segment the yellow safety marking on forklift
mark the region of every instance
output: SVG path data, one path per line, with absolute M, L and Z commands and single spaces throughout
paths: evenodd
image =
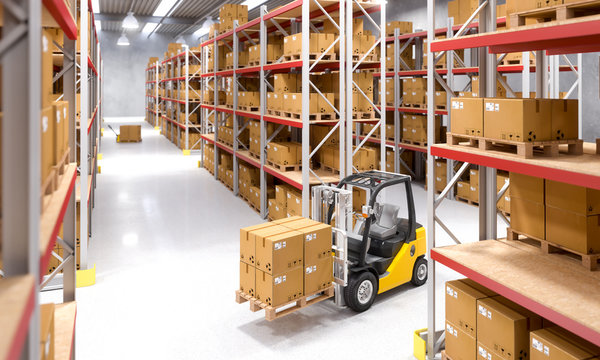
M 101 174 L 101 166 L 98 166 L 98 170 L 97 173 L 100 174 Z
M 423 333 L 427 332 L 427 328 L 423 328 L 425 329 L 420 329 L 415 331 L 413 335 L 413 339 L 414 343 L 413 352 L 414 357 L 419 360 L 425 360 L 426 358 L 426 342 L 421 335 Z
M 191 154 L 191 150 L 183 150 L 183 155 L 186 156 L 184 155 L 189 155 Z
M 97 154 L 98 160 L 102 160 L 103 158 L 103 154 L 101 153 L 99 153 Z
M 155 125 L 154 130 L 159 131 L 160 131 L 160 127 L 158 126 L 156 126 Z
M 85 270 L 77 270 L 76 273 L 76 288 L 91 286 L 95 284 L 96 276 L 96 265 L 94 264 L 92 268 Z

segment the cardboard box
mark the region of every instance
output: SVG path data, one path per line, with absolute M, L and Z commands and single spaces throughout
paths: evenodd
M 295 192 L 288 191 L 286 195 L 287 197 L 286 205 L 286 209 L 288 216 L 290 215 L 294 216 L 295 215 L 302 215 L 302 199 L 301 194 L 299 194 Z
M 478 340 L 477 345 L 477 360 L 506 360 L 504 357 L 500 356 L 492 351 L 492 350 L 484 345 L 480 342 Z
M 453 360 L 476 360 L 477 344 L 474 337 L 461 330 L 448 321 L 446 321 L 446 337 L 445 335 L 446 355 Z
M 456 134 L 463 135 L 483 136 L 484 128 L 484 117 L 483 112 L 484 102 L 482 98 L 451 98 L 451 115 L 452 119 L 451 126 L 451 132 Z
M 286 232 L 264 237 L 256 241 L 256 268 L 272 275 L 278 275 L 297 267 L 303 265 L 303 235 L 299 232 L 288 229 Z
M 446 284 L 445 309 L 446 317 L 446 321 L 453 325 L 453 327 L 473 338 L 477 335 L 477 327 L 476 323 L 477 317 L 477 300 L 482 299 L 497 295 L 492 291 L 485 288 L 469 279 L 458 279 L 460 280 L 448 281 Z M 473 343 L 473 351 L 475 351 L 475 346 Z
M 332 232 L 331 225 L 320 223 L 313 220 L 301 218 L 303 219 L 301 220 L 286 223 L 282 225 L 298 232 L 302 234 L 303 243 L 304 263 L 309 265 L 318 263 L 321 259 L 331 257 L 332 249 Z
M 330 255 L 312 262 L 305 262 L 304 269 L 304 294 L 307 295 L 326 289 L 333 283 L 333 257 Z
M 141 125 L 121 125 L 119 133 L 119 142 L 141 142 Z
M 470 199 L 470 186 L 469 182 L 459 181 L 457 184 L 457 196 L 464 199 Z
M 494 99 L 486 98 L 484 106 L 484 136 L 488 138 L 525 142 L 552 140 L 551 120 L 552 112 L 551 100 L 547 99 Z
M 579 360 L 590 359 L 599 352 L 594 352 L 593 345 L 582 346 L 581 341 L 573 341 L 573 337 L 560 332 L 558 328 L 553 327 L 536 330 L 530 333 L 530 360 Z
M 253 235 L 252 236 L 253 232 L 263 229 L 267 229 L 275 225 L 271 223 L 264 223 L 240 229 L 240 259 L 241 261 L 254 266 L 255 262 L 255 239 Z M 242 189 L 240 186 L 240 192 Z
M 565 139 L 570 140 L 579 138 L 578 113 L 578 100 L 558 99 L 552 99 L 552 139 L 561 140 Z
M 515 230 L 519 232 L 541 240 L 546 239 L 546 235 L 545 214 L 546 208 L 543 203 L 534 202 L 517 197 L 516 198 L 512 193 L 510 198 L 511 222 L 511 227 Z
M 282 274 L 276 275 L 271 275 L 260 270 L 256 270 L 256 298 L 266 304 L 272 306 L 279 306 L 298 299 L 303 295 L 303 268 L 301 265 Z
M 276 220 L 281 219 L 286 217 L 286 212 L 285 203 L 281 204 L 274 198 L 271 199 L 268 199 L 268 202 L 269 216 L 271 219 Z
M 42 185 L 51 173 L 54 165 L 56 164 L 55 159 L 55 136 L 54 136 L 56 124 L 55 118 L 55 113 L 52 106 L 49 106 L 42 109 L 40 122 L 41 126 L 41 179 Z
M 600 190 L 592 189 L 568 184 L 549 180 L 545 180 L 545 203 L 546 205 L 583 215 L 596 215 L 600 214 Z
M 253 297 L 255 296 L 255 284 L 256 270 L 254 266 L 241 261 L 240 262 L 240 290 L 245 294 L 249 295 Z
M 511 189 L 511 196 L 543 204 L 545 203 L 545 182 L 543 178 L 534 177 L 516 173 L 512 171 L 509 176 Z
M 386 23 L 386 35 L 389 36 L 394 36 L 395 31 L 394 30 L 398 27 L 400 35 L 401 34 L 408 34 L 413 32 L 413 23 L 409 21 L 391 21 Z
M 580 254 L 596 254 L 600 253 L 600 215 L 594 215 L 588 216 L 550 206 L 546 206 L 546 240 L 552 243 L 556 244 Z M 512 217 L 514 217 L 516 205 L 513 198 L 512 207 Z
M 50 29 L 42 29 L 42 59 L 41 66 L 42 64 L 41 75 L 42 76 L 41 83 L 41 103 L 42 109 L 52 105 L 53 83 L 53 42 L 53 35 Z
M 483 345 L 483 346 L 507 360 L 528 359 L 526 355 L 529 351 L 529 332 L 541 328 L 542 322 L 540 317 L 513 303 L 501 297 L 484 298 L 477 301 L 477 341 Z
M 272 162 L 279 165 L 296 165 L 301 164 L 301 160 L 302 156 L 301 151 L 301 144 L 292 142 L 271 142 L 267 144 L 267 159 Z
M 54 315 L 55 309 L 55 304 L 51 303 L 49 304 L 44 304 L 40 305 L 40 359 L 45 360 L 54 360 L 55 331 L 54 327 L 55 323 Z
M 267 95 L 267 109 L 278 111 L 282 110 L 283 106 L 282 98 L 283 98 L 282 94 L 274 92 L 268 92 Z

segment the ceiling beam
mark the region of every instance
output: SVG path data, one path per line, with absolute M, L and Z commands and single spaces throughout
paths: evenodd
M 138 15 L 134 14 L 135 18 L 141 23 L 149 23 L 147 22 L 160 23 L 162 19 L 162 24 L 192 25 L 196 23 L 198 19 L 196 18 L 172 17 L 165 17 L 165 18 L 158 16 L 148 16 Z M 99 13 L 94 14 L 95 20 L 106 21 L 122 21 L 126 16 L 126 14 L 117 14 Z

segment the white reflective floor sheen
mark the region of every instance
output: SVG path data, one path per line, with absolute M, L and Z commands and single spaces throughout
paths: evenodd
M 181 151 L 139 118 L 106 118 L 102 148 L 101 173 L 98 177 L 95 208 L 93 212 L 93 234 L 89 249 L 89 263 L 97 266 L 97 284 L 77 291 L 78 308 L 76 342 L 76 357 L 83 360 L 130 359 L 303 359 L 348 359 L 367 358 L 412 359 L 413 331 L 427 326 L 427 289 L 406 285 L 379 296 L 371 309 L 361 314 L 335 307 L 332 301 L 326 301 L 271 322 L 265 321 L 264 312 L 251 313 L 247 304 L 235 304 L 234 293 L 239 283 L 239 228 L 263 222 L 258 215 L 203 169 L 197 168 L 198 156 L 183 156 Z M 460 238 L 470 242 L 477 239 L 478 212 L 476 208 L 458 202 L 447 202 L 440 207 L 441 216 Z M 118 124 L 125 123 L 142 123 L 142 143 L 117 143 L 108 123 L 118 131 Z M 443 282 L 460 276 L 440 265 L 437 270 L 438 326 L 443 328 L 444 304 Z M 415 184 L 414 189 L 418 220 L 425 225 L 426 213 L 425 193 L 421 185 Z M 42 292 L 42 302 L 60 301 L 61 292 Z M 451 244 L 445 236 L 438 244 Z

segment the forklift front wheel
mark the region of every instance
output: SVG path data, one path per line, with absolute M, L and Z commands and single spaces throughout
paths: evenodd
M 357 312 L 362 312 L 368 310 L 374 302 L 378 289 L 378 280 L 370 271 L 364 271 L 364 272 L 351 276 L 349 284 L 345 289 L 345 296 L 346 304 L 353 310 Z
M 411 283 L 416 286 L 420 286 L 426 283 L 428 275 L 428 261 L 423 257 L 421 257 L 416 260 L 413 270 L 413 273 Z

